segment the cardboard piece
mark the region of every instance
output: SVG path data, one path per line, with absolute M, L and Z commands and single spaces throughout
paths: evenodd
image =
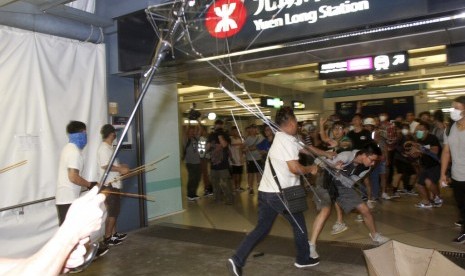
M 363 251 L 367 263 L 368 271 L 370 276 L 414 276 L 423 275 L 427 276 L 440 275 L 454 276 L 465 275 L 465 270 L 460 267 L 445 257 L 435 249 L 428 249 L 412 246 L 392 240 L 376 248 Z

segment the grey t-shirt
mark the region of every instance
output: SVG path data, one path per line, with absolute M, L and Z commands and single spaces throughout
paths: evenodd
M 192 138 L 189 142 L 189 139 L 185 142 L 184 147 L 185 152 L 184 153 L 185 163 L 192 164 L 200 164 L 200 155 L 198 151 L 198 139 L 196 138 Z
M 444 145 L 448 144 L 450 149 L 452 164 L 451 171 L 451 175 L 454 180 L 459 181 L 465 181 L 465 131 L 459 131 L 455 122 L 451 127 L 449 135 L 444 134 Z
M 244 144 L 248 147 L 255 146 L 260 143 L 263 139 L 264 138 L 258 135 L 256 136 L 249 136 L 245 138 Z M 257 160 L 261 160 L 261 155 L 259 151 L 257 150 L 249 150 L 247 151 L 246 152 L 246 160 L 249 161 Z

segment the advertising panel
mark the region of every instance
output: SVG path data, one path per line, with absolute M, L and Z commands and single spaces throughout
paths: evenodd
M 340 116 L 341 120 L 346 122 L 350 122 L 352 118 L 355 113 L 360 113 L 364 116 L 378 116 L 381 112 L 385 112 L 389 114 L 389 119 L 394 119 L 398 116 L 402 116 L 405 117 L 405 114 L 409 112 L 414 112 L 414 96 L 406 96 L 404 97 L 386 98 L 356 101 L 336 102 L 335 107 L 336 113 Z

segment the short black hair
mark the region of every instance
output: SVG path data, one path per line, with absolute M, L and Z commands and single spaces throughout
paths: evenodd
M 457 102 L 465 106 L 465 96 L 460 96 L 456 98 L 452 101 Z
M 275 118 L 275 122 L 280 126 L 284 125 L 286 123 L 290 120 L 293 119 L 295 120 L 296 118 L 294 112 L 292 108 L 288 106 L 282 106 L 277 112 Z
M 359 117 L 362 121 L 364 117 L 361 113 L 355 113 L 352 118 L 357 117 Z
M 424 111 L 420 113 L 418 117 L 420 118 L 421 117 L 424 115 L 429 115 L 427 116 L 431 117 L 431 113 L 428 111 Z
M 433 116 L 434 120 L 441 122 L 444 122 L 444 114 L 442 110 L 440 109 L 434 111 Z
M 224 121 L 220 119 L 217 119 L 214 124 L 214 125 L 218 125 L 219 124 L 224 125 Z
M 106 124 L 101 128 L 100 133 L 102 135 L 102 139 L 104 139 L 108 138 L 109 135 L 116 132 L 116 130 L 114 126 L 110 124 Z
M 373 142 L 370 142 L 363 146 L 357 154 L 357 155 L 361 154 L 365 154 L 368 156 L 373 155 L 382 156 L 382 152 L 380 148 L 377 144 Z
M 86 131 L 86 126 L 83 122 L 77 121 L 70 121 L 66 128 L 67 133 L 69 134 L 78 133 L 84 131 Z
M 332 126 L 331 128 L 333 129 L 337 127 L 338 126 L 342 127 L 343 128 L 347 127 L 346 126 L 346 124 L 342 121 L 335 121 Z
M 419 126 L 421 125 L 422 126 L 427 130 L 431 129 L 430 128 L 430 124 L 427 122 L 423 121 L 419 121 L 418 127 Z

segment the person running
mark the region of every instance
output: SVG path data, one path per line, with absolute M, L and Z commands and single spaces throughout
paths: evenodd
M 283 107 L 277 111 L 275 122 L 282 130 L 277 132 L 268 154 L 269 161 L 266 162 L 264 173 L 258 188 L 258 221 L 255 227 L 242 241 L 232 257 L 228 259 L 227 264 L 230 274 L 235 276 L 242 275 L 242 269 L 245 265 L 248 256 L 255 246 L 267 236 L 270 231 L 277 216 L 282 215 L 291 224 L 294 234 L 294 238 L 297 254 L 294 265 L 299 268 L 303 268 L 313 266 L 319 263 L 319 259 L 312 259 L 310 255 L 305 218 L 302 212 L 290 214 L 287 212 L 281 197 L 281 193 L 271 170 L 270 164 L 272 164 L 279 182 L 283 188 L 300 185 L 300 175 L 310 173 L 315 174 L 317 169 L 316 165 L 302 166 L 298 161 L 299 157 L 298 155 L 302 147 L 298 142 L 295 135 L 297 134 L 297 121 L 292 109 L 289 107 Z

